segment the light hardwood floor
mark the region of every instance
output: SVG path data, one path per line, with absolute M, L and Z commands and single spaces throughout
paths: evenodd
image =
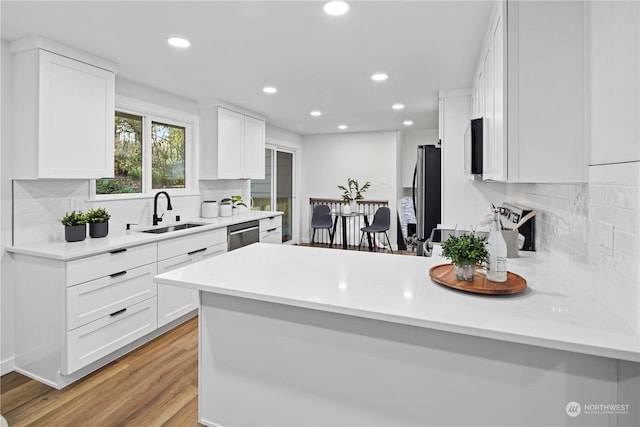
M 2 376 L 0 380 L 0 411 L 11 427 L 26 426 L 89 426 L 93 427 L 110 426 L 179 426 L 199 426 L 197 414 L 198 324 L 194 318 L 62 390 L 57 390 L 14 372 Z

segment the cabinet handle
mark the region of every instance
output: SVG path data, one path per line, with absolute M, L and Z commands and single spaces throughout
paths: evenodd
M 272 232 L 277 230 L 277 226 L 276 228 L 273 228 L 266 231 L 268 232 Z
M 121 276 L 126 274 L 128 272 L 126 271 L 120 271 L 122 272 L 118 272 L 110 275 L 111 278 L 113 278 Z
M 110 316 L 115 316 L 124 312 L 128 309 L 126 308 L 124 308 L 122 309 L 110 314 Z
M 111 254 L 115 254 L 125 252 L 127 251 L 127 248 L 121 248 L 123 249 L 119 249 L 111 251 L 110 252 Z
M 207 249 L 208 248 L 203 248 L 201 249 L 195 250 L 187 253 L 187 255 L 192 255 L 197 253 L 206 251 Z

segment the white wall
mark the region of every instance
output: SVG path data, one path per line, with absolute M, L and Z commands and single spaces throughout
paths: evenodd
M 452 228 L 457 224 L 465 224 L 474 225 L 482 222 L 491 211 L 491 203 L 499 205 L 503 202 L 504 194 L 504 184 L 492 183 L 482 183 L 471 181 L 469 177 L 464 174 L 464 133 L 471 116 L 471 90 L 448 90 L 442 92 L 443 119 L 442 164 L 442 215 L 441 219 L 443 226 Z
M 396 208 L 397 170 L 398 134 L 394 131 L 384 132 L 352 133 L 306 136 L 303 137 L 303 149 L 301 171 L 301 215 L 302 241 L 309 242 L 309 222 L 310 218 L 308 198 L 321 198 L 340 199 L 341 193 L 337 185 L 346 185 L 348 177 L 357 179 L 361 184 L 367 181 L 371 181 L 371 186 L 364 195 L 365 199 L 374 200 L 388 200 L 392 215 L 391 228 L 389 236 L 393 245 L 396 241 Z

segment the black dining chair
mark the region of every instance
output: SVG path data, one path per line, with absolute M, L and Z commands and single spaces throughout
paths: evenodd
M 388 207 L 380 207 L 375 211 L 373 222 L 368 226 L 360 228 L 362 232 L 359 247 L 359 249 L 362 245 L 365 234 L 369 235 L 371 233 L 383 233 L 386 237 L 389 247 L 390 252 L 393 253 L 391 246 L 390 240 L 387 232 L 390 228 L 390 223 L 391 219 L 390 210 Z
M 311 222 L 311 226 L 313 230 L 311 241 L 312 246 L 314 243 L 315 234 L 317 229 L 327 229 L 329 234 L 330 242 L 330 247 L 332 247 L 333 239 L 332 228 L 333 226 L 331 214 L 331 209 L 326 205 L 316 205 L 313 210 Z

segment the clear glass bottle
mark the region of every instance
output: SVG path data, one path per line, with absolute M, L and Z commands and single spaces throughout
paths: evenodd
M 487 272 L 487 279 L 496 282 L 505 282 L 507 279 L 507 247 L 501 231 L 500 216 L 499 210 L 493 210 L 493 221 L 487 243 L 487 247 L 489 254 L 486 268 Z

